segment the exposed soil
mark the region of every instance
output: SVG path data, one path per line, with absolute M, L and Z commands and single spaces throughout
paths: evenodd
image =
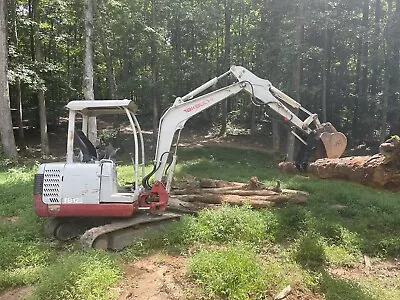
M 21 287 L 17 287 L 8 289 L 2 293 L 0 293 L 0 299 L 5 300 L 17 300 L 22 299 L 29 295 L 33 288 L 32 286 L 25 286 Z
M 386 260 L 379 262 L 375 263 L 371 263 L 371 266 L 367 266 L 363 263 L 360 263 L 354 267 L 350 268 L 329 268 L 328 271 L 332 276 L 343 278 L 350 280 L 358 281 L 363 279 L 367 279 L 376 282 L 381 288 L 389 290 L 392 289 L 397 289 L 399 288 L 398 284 L 400 279 L 400 261 L 397 259 L 393 259 L 391 260 Z
M 124 268 L 124 278 L 116 289 L 118 295 L 117 299 L 121 300 L 126 299 L 161 300 L 167 300 L 188 299 L 188 288 L 189 285 L 185 277 L 187 259 L 182 256 L 174 256 L 157 253 L 141 259 L 133 263 L 126 264 Z

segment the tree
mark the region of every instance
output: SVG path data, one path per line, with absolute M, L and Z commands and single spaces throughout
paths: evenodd
M 231 0 L 224 0 L 224 10 L 225 32 L 224 55 L 224 61 L 223 65 L 225 70 L 229 69 L 230 65 L 231 38 L 231 23 L 232 5 Z M 227 127 L 227 123 L 228 107 L 227 99 L 222 101 L 221 109 L 222 111 L 222 120 L 221 125 L 220 136 L 226 134 Z
M 301 102 L 301 57 L 302 45 L 304 30 L 303 17 L 304 9 L 304 5 L 303 0 L 298 0 L 296 9 L 295 34 L 294 40 L 295 49 L 293 57 L 293 92 L 295 96 L 296 101 Z M 287 152 L 289 161 L 294 161 L 294 151 L 295 139 L 294 135 L 290 134 L 289 133 L 288 138 Z
M 16 76 L 15 83 L 15 88 L 17 109 L 18 115 L 17 113 L 18 119 L 18 138 L 19 146 L 23 151 L 26 147 L 26 144 L 24 132 L 23 115 L 22 93 L 21 88 L 21 81 L 19 77 L 20 76 Z M 10 12 L 11 34 L 11 41 L 16 50 L 18 49 L 18 43 L 19 45 L 18 38 L 17 20 L 16 9 L 16 0 L 10 0 L 10 6 L 11 14 Z
M 93 24 L 93 4 L 92 0 L 85 0 L 84 3 L 85 27 L 85 48 L 84 71 L 83 83 L 82 88 L 85 100 L 94 100 L 93 75 L 93 50 L 92 46 Z M 88 139 L 95 145 L 97 142 L 97 126 L 96 117 L 89 117 L 88 124 Z
M 152 75 L 151 79 L 152 87 L 152 95 L 153 117 L 153 140 L 157 142 L 158 128 L 158 103 L 157 99 L 158 95 L 157 90 L 158 73 L 157 50 L 157 33 L 155 29 L 156 27 L 156 0 L 151 0 L 151 21 L 153 29 L 151 37 L 151 71 Z
M 4 153 L 9 158 L 15 158 L 18 156 L 13 133 L 13 127 L 10 108 L 9 90 L 8 79 L 7 80 L 8 67 L 7 26 L 6 18 L 7 6 L 7 0 L 0 0 L 0 117 L 2 121 L 0 128 L 1 139 Z
M 45 88 L 44 84 L 41 84 L 38 90 L 39 117 L 40 121 L 41 150 L 42 153 L 48 155 L 50 152 L 48 135 L 47 120 L 46 109 L 45 92 Z M 33 35 L 34 41 L 34 56 L 35 60 L 39 65 L 43 59 L 42 46 L 39 29 L 40 20 L 39 5 L 40 0 L 32 0 L 32 7 L 33 19 L 36 25 Z

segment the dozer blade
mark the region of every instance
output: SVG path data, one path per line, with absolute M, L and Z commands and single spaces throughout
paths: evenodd
M 346 148 L 347 144 L 347 139 L 345 135 L 343 133 L 339 132 L 335 132 L 331 133 L 327 132 L 323 132 L 320 136 L 320 140 L 321 140 L 324 146 L 326 153 L 327 158 L 338 158 L 342 155 Z

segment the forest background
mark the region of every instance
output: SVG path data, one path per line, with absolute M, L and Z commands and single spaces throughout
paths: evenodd
M 309 111 L 317 113 L 322 121 L 328 120 L 347 135 L 351 146 L 382 141 L 387 135 L 400 132 L 400 0 L 295 0 L 102 0 L 98 1 L 56 0 L 1 0 L 6 22 L 0 23 L 2 36 L 7 35 L 7 44 L 1 44 L 7 51 L 6 61 L 9 71 L 0 73 L 0 82 L 9 82 L 9 104 L 5 93 L 1 94 L 2 142 L 5 154 L 11 157 L 17 153 L 6 151 L 8 125 L 6 115 L 11 114 L 18 148 L 24 149 L 26 144 L 26 131 L 32 128 L 41 128 L 42 153 L 49 153 L 47 133 L 59 127 L 66 115 L 64 105 L 70 100 L 87 98 L 83 92 L 84 81 L 85 37 L 89 26 L 92 31 L 93 53 L 94 99 L 133 99 L 139 107 L 139 119 L 145 128 L 156 130 L 161 113 L 174 102 L 175 97 L 184 95 L 216 75 L 222 74 L 232 65 L 242 65 L 302 103 Z M 285 126 L 275 118 L 266 118 L 265 113 L 270 114 L 265 107 L 252 106 L 248 95 L 241 94 L 198 115 L 188 126 L 198 129 L 218 128 L 220 135 L 233 130 L 254 134 L 273 134 L 273 147 L 276 151 L 287 140 Z M 93 9 L 93 20 L 88 22 L 87 16 L 88 2 Z

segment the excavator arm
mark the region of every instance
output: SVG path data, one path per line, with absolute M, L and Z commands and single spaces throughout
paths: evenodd
M 322 139 L 323 133 L 333 134 L 337 133 L 332 125 L 321 124 L 317 115 L 311 113 L 294 100 L 276 88 L 267 80 L 258 77 L 248 70 L 240 66 L 232 66 L 229 71 L 218 77 L 212 79 L 183 97 L 177 97 L 173 105 L 163 114 L 160 120 L 158 137 L 153 171 L 143 179 L 143 185 L 149 187 L 148 179 L 154 175 L 154 181 L 161 181 L 164 174 L 167 161 L 175 132 L 183 129 L 186 121 L 195 115 L 231 96 L 243 91 L 245 91 L 252 95 L 253 101 L 257 101 L 260 104 L 267 105 L 292 125 L 292 132 L 305 146 L 308 142 L 301 138 L 294 130 L 294 127 L 307 136 L 312 135 Z M 337 145 L 327 147 L 331 150 L 325 152 L 328 156 L 335 157 L 339 157 L 343 152 L 346 146 L 346 138 L 342 133 L 338 133 L 340 136 L 333 139 L 329 135 L 325 140 L 332 140 Z M 214 85 L 224 77 L 232 74 L 238 82 L 203 95 L 194 98 L 195 96 Z M 176 151 L 168 171 L 167 184 L 167 191 L 168 191 L 176 161 Z M 285 104 L 302 111 L 307 114 L 306 119 L 302 120 L 295 114 L 285 106 Z

